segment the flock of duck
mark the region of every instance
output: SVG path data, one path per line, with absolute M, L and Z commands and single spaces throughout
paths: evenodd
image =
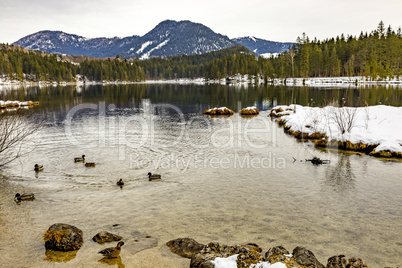
M 99 253 L 103 255 L 107 258 L 117 258 L 119 255 L 121 250 L 121 246 L 123 246 L 125 242 L 120 241 L 117 245 L 116 247 L 112 247 L 104 249 L 98 252 Z M 22 201 L 31 201 L 35 199 L 35 197 L 33 193 L 28 194 L 24 194 L 16 193 L 14 200 L 18 203 Z M 80 157 L 73 158 L 75 163 L 80 162 L 84 162 L 86 167 L 95 167 L 95 163 L 91 162 L 85 162 L 85 154 Z M 150 171 L 147 175 L 149 179 L 149 181 L 161 179 L 161 175 L 156 174 L 152 174 Z M 39 172 L 43 170 L 43 165 L 35 164 L 34 169 L 35 172 Z M 121 187 L 124 185 L 124 181 L 121 179 L 119 179 L 116 184 Z

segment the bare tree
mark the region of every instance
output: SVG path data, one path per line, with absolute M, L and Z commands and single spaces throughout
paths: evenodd
M 4 166 L 21 156 L 29 151 L 23 145 L 28 141 L 30 136 L 34 134 L 40 127 L 42 125 L 41 122 L 35 119 L 33 113 L 26 111 L 22 109 L 18 109 L 14 111 L 6 111 L 2 110 L 0 114 L 0 167 Z

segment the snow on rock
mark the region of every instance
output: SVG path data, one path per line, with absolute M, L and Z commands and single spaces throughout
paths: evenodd
M 306 107 L 298 105 L 292 105 L 288 106 L 277 106 L 272 109 L 271 114 L 274 110 L 286 122 L 286 126 L 293 132 L 301 132 L 309 134 L 318 133 L 325 134 L 329 140 L 348 141 L 355 144 L 361 143 L 371 145 L 378 145 L 375 152 L 388 150 L 402 154 L 402 137 L 400 133 L 402 133 L 402 107 L 387 106 L 383 105 L 363 107 L 341 107 L 341 108 L 329 106 L 321 108 L 317 107 Z
M 239 254 L 235 254 L 227 258 L 223 258 L 219 257 L 215 258 L 215 260 L 210 262 L 215 265 L 213 266 L 216 268 L 237 268 L 237 263 L 236 261 Z
M 203 112 L 203 114 L 210 115 L 233 115 L 234 113 L 233 111 L 226 107 L 222 107 L 218 108 L 215 107 L 207 110 Z
M 254 106 L 250 106 L 252 107 L 247 107 L 240 110 L 239 113 L 239 114 L 244 115 L 255 115 L 259 114 L 259 110 Z
M 215 268 L 237 268 L 237 263 L 236 261 L 239 254 L 236 254 L 226 258 L 218 257 L 214 259 L 216 260 L 211 261 Z M 285 263 L 277 262 L 273 264 L 271 264 L 268 262 L 258 262 L 260 263 L 250 265 L 250 268 L 286 268 L 286 264 Z
M 277 262 L 273 264 L 271 264 L 268 262 L 261 262 L 255 265 L 251 265 L 250 268 L 287 268 L 286 264 L 285 263 Z

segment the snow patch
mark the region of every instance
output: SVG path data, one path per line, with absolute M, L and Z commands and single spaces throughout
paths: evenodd
M 274 58 L 278 57 L 281 53 L 263 53 L 259 55 L 264 58 L 269 58 L 274 57 Z
M 145 48 L 152 44 L 154 42 L 152 41 L 148 41 L 144 43 L 140 46 L 142 47 L 136 51 L 136 54 L 139 54 L 143 52 Z M 134 49 L 133 48 L 131 49 L 130 50 L 130 51 Z
M 216 259 L 210 262 L 215 265 L 213 266 L 216 268 L 237 268 L 237 264 L 236 259 L 237 261 L 238 253 L 227 258 L 223 258 L 219 257 L 215 258 Z
M 164 41 L 144 54 L 139 58 L 142 60 L 149 59 L 152 52 L 158 49 L 159 49 L 168 43 L 170 39 L 168 39 Z

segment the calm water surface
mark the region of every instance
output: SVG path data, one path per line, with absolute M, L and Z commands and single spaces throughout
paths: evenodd
M 6 90 L 0 91 L 0 99 L 39 100 L 41 104 L 33 110 L 39 116 L 45 116 L 45 125 L 25 147 L 30 153 L 9 165 L 0 175 L 0 267 L 170 267 L 189 267 L 189 261 L 170 253 L 164 244 L 169 240 L 181 237 L 191 237 L 202 243 L 214 241 L 230 244 L 251 242 L 259 244 L 265 251 L 270 247 L 281 245 L 291 251 L 297 246 L 304 246 L 311 250 L 322 263 L 326 264 L 328 258 L 337 254 L 360 257 L 372 267 L 401 266 L 402 238 L 402 163 L 385 161 L 363 155 L 315 150 L 310 143 L 300 143 L 288 136 L 269 119 L 268 112 L 272 105 L 297 103 L 303 105 L 322 106 L 329 102 L 345 102 L 353 106 L 384 104 L 398 106 L 402 105 L 402 90 L 377 87 L 354 89 L 330 89 L 267 87 L 234 88 L 222 86 L 168 85 L 131 85 L 124 86 L 59 87 Z M 49 226 L 58 222 L 73 224 L 84 231 L 84 245 L 76 254 L 64 255 L 53 261 L 46 254 L 41 235 Z M 99 245 L 90 239 L 102 229 L 123 235 L 125 243 L 120 259 L 112 263 L 101 263 L 98 251 L 112 244 Z M 236 111 L 249 105 L 255 105 L 262 111 L 258 117 L 246 118 L 238 116 L 212 118 L 201 115 L 202 110 L 215 106 L 226 106 Z M 158 246 L 138 253 L 134 240 L 144 238 L 147 234 L 158 239 Z M 36 201 L 17 204 L 12 200 L 16 192 L 34 192 Z M 314 156 L 332 160 L 329 165 L 315 166 L 303 161 Z M 84 154 L 88 161 L 97 163 L 95 168 L 87 168 L 81 163 L 74 163 L 73 158 Z M 146 175 L 149 171 L 163 175 L 163 180 L 149 182 Z M 45 166 L 44 172 L 35 173 L 32 168 L 36 162 Z M 115 183 L 121 177 L 126 183 L 121 190 Z

